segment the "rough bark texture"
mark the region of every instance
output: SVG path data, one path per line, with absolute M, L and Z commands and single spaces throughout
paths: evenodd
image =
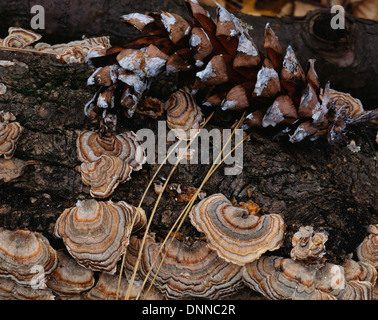
M 282 213 L 287 225 L 284 245 L 273 254 L 289 257 L 292 236 L 301 226 L 312 225 L 316 231 L 324 230 L 329 233 L 326 258 L 332 262 L 340 263 L 356 249 L 366 235 L 366 229 L 369 224 L 378 222 L 377 209 L 377 159 L 373 149 L 377 132 L 376 125 L 370 123 L 351 127 L 336 145 L 331 146 L 324 140 L 294 144 L 284 141 L 274 141 L 268 129 L 254 132 L 249 140 L 244 143 L 243 172 L 237 176 L 225 176 L 222 164 L 203 188 L 207 195 L 220 192 L 239 201 L 253 200 L 262 207 L 264 213 Z M 64 209 L 74 205 L 78 199 L 90 198 L 88 187 L 82 184 L 80 175 L 75 168 L 79 163 L 76 154 L 76 129 L 92 128 L 83 112 L 84 105 L 92 97 L 95 88 L 86 87 L 86 80 L 93 71 L 86 65 L 57 66 L 53 57 L 30 54 L 0 51 L 0 60 L 16 60 L 15 66 L 0 68 L 0 81 L 8 87 L 6 93 L 0 96 L 0 110 L 11 111 L 25 129 L 18 143 L 16 153 L 11 160 L 0 159 L 0 226 L 11 229 L 26 228 L 43 233 L 57 249 L 64 244 L 51 236 L 56 219 Z M 133 172 L 131 180 L 119 186 L 111 197 L 113 201 L 124 200 L 137 206 L 145 187 L 159 165 L 146 164 L 141 171 Z M 150 229 L 160 236 L 164 236 L 187 203 L 176 202 L 174 190 L 164 194 Z M 179 165 L 170 182 L 192 187 L 198 187 L 211 165 Z M 301 28 L 307 19 L 300 19 L 289 24 L 286 19 L 252 18 L 255 29 L 253 33 L 262 37 L 266 20 L 273 20 L 281 25 L 282 34 L 293 33 L 296 28 Z M 142 128 L 157 129 L 157 121 L 166 117 L 155 119 L 136 114 L 132 119 L 121 119 L 121 127 L 136 131 Z M 210 121 L 206 128 L 229 128 L 241 114 L 218 112 Z M 356 87 L 365 87 L 354 96 L 363 99 L 368 86 L 362 75 L 369 62 L 361 62 L 350 68 L 356 68 L 362 72 L 352 76 Z M 153 189 L 148 192 L 143 207 L 149 216 L 157 197 Z M 320 58 L 316 68 L 332 79 L 335 69 L 326 68 L 329 63 Z M 194 238 L 201 236 L 187 220 L 180 233 Z M 305 46 L 304 37 L 292 41 L 302 41 L 303 54 L 298 56 L 304 60 L 314 57 L 311 46 Z M 347 68 L 338 67 L 339 86 L 350 85 L 349 76 L 341 76 Z M 378 34 L 377 24 L 357 20 L 354 25 L 371 29 L 373 33 Z M 156 182 L 164 181 L 173 166 L 167 164 L 159 174 Z M 367 46 L 364 51 L 367 55 L 377 49 L 378 42 L 363 40 Z M 361 148 L 361 152 L 353 153 L 347 147 L 347 143 L 353 138 Z M 160 6 L 154 6 L 151 0 L 149 8 L 173 8 L 175 2 L 159 1 Z M 110 29 L 102 29 L 100 21 L 95 24 L 97 34 L 106 34 Z M 375 62 L 371 67 L 370 78 L 377 74 L 378 66 Z M 130 7 L 125 12 L 144 10 L 134 1 L 132 11 Z M 377 102 L 377 92 L 372 92 L 371 100 Z M 290 39 L 279 35 L 285 44 Z

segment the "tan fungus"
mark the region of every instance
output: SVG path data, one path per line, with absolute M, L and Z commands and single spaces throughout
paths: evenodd
M 204 199 L 193 207 L 189 214 L 192 224 L 196 227 L 198 231 L 205 233 L 209 248 L 216 251 L 221 258 L 238 265 L 243 265 L 259 258 L 264 252 L 278 249 L 281 245 L 283 241 L 285 226 L 283 218 L 277 214 L 271 214 L 261 215 L 254 210 L 250 211 L 247 209 L 234 206 L 223 194 L 215 194 Z
M 172 238 L 169 238 L 160 254 L 159 254 L 156 262 L 149 277 L 150 281 L 156 276 L 154 286 L 160 290 L 167 298 L 174 299 L 190 299 L 194 298 L 209 299 L 216 299 L 230 295 L 234 293 L 243 286 L 240 269 L 240 266 L 229 263 L 220 258 L 215 251 L 210 250 L 204 241 L 182 241 L 175 238 L 169 248 Z M 143 278 L 150 269 L 162 243 L 156 242 L 151 236 L 147 236 L 140 267 L 140 272 Z M 166 255 L 163 263 L 159 272 L 157 273 L 158 268 L 164 256 Z
M 22 285 L 27 285 L 41 288 L 45 288 L 45 281 L 58 265 L 58 257 L 57 253 L 50 245 L 48 240 L 40 233 L 30 231 L 26 229 L 8 230 L 0 227 L 0 277 L 8 277 Z
M 5 159 L 11 159 L 13 156 L 16 149 L 16 144 L 24 130 L 22 126 L 17 122 L 13 122 L 9 123 L 10 121 L 14 121 L 15 119 L 14 115 L 9 112 L 0 111 L 0 156 L 3 155 Z
M 91 199 L 90 200 L 78 201 L 75 207 L 65 209 L 56 222 L 54 230 L 54 236 L 58 238 L 62 238 L 71 256 L 74 257 L 78 264 L 94 271 L 104 271 L 113 274 L 116 270 L 116 265 L 129 242 L 129 238 L 132 231 L 136 231 L 144 227 L 146 223 L 146 217 L 144 212 L 141 208 L 137 213 L 137 208 L 122 201 L 115 203 L 111 201 L 101 202 Z M 130 225 L 135 215 L 137 215 L 134 226 Z

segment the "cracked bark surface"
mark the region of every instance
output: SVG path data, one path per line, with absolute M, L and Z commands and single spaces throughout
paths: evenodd
M 367 233 L 366 229 L 369 224 L 378 223 L 377 176 L 377 161 L 371 146 L 377 148 L 375 141 L 377 126 L 371 123 L 349 127 L 339 142 L 331 147 L 325 140 L 295 144 L 284 141 L 273 141 L 272 134 L 268 129 L 255 131 L 243 145 L 243 170 L 240 175 L 224 176 L 225 165 L 220 166 L 203 188 L 207 195 L 220 192 L 230 199 L 241 201 L 252 200 L 261 206 L 263 213 L 281 213 L 287 224 L 284 244 L 280 249 L 269 254 L 289 256 L 292 236 L 301 226 L 310 225 L 317 231 L 326 230 L 330 237 L 326 244 L 328 262 L 341 263 L 349 254 L 353 254 Z M 52 236 L 55 221 L 65 208 L 75 205 L 78 199 L 90 199 L 89 188 L 83 185 L 75 166 L 80 164 L 76 155 L 76 129 L 92 129 L 83 112 L 84 105 L 92 96 L 97 88 L 86 87 L 86 80 L 93 71 L 88 65 L 57 66 L 53 57 L 22 53 L 0 51 L 0 60 L 11 60 L 16 62 L 15 66 L 0 68 L 0 81 L 8 87 L 6 93 L 0 96 L 0 110 L 12 112 L 25 130 L 18 143 L 14 157 L 10 160 L 0 159 L 0 226 L 11 229 L 24 228 L 40 232 L 47 237 L 55 248 L 63 247 L 63 243 Z M 146 186 L 159 165 L 146 164 L 141 171 L 133 172 L 131 180 L 119 186 L 111 197 L 113 201 L 124 200 L 137 206 Z M 163 238 L 187 203 L 174 200 L 177 195 L 174 190 L 167 190 L 163 196 L 150 229 Z M 188 165 L 179 165 L 170 182 L 197 188 L 211 165 Z M 122 119 L 119 130 L 126 129 L 136 131 L 142 128 L 149 128 L 157 132 L 157 120 L 164 120 L 165 116 L 155 119 L 137 114 L 131 119 Z M 241 114 L 217 112 L 205 128 L 230 128 Z M 142 205 L 149 217 L 157 196 L 152 187 Z M 201 237 L 187 219 L 181 230 L 182 235 L 194 238 Z M 173 166 L 168 164 L 160 172 L 156 182 L 164 181 Z M 347 147 L 352 138 L 362 150 L 354 154 Z M 261 17 L 259 24 L 254 24 L 257 30 L 265 24 L 267 17 Z M 320 61 L 318 65 L 324 77 L 327 64 Z M 355 96 L 361 99 L 370 88 L 366 87 Z M 310 50 L 299 57 L 305 59 L 313 57 Z M 378 102 L 375 91 L 368 100 Z M 162 5 L 172 6 L 172 2 L 162 1 Z M 373 28 L 378 35 L 376 24 L 369 24 Z M 376 63 L 372 68 L 374 74 L 378 68 Z M 374 42 L 371 49 L 378 46 L 378 42 Z M 333 69 L 328 69 L 327 74 L 332 75 Z M 283 36 L 284 43 L 289 40 Z

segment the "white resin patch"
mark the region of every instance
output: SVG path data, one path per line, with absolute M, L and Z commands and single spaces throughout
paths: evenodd
M 289 44 L 283 63 L 283 67 L 291 73 L 293 74 L 297 74 L 299 69 L 299 63 L 291 46 Z
M 301 141 L 308 135 L 306 131 L 302 128 L 304 127 L 298 127 L 293 134 L 294 135 L 289 135 L 289 141 L 292 143 L 296 143 Z
M 97 106 L 100 108 L 108 108 L 108 103 L 106 101 L 104 96 L 100 94 L 97 100 Z
M 268 109 L 262 121 L 262 125 L 263 127 L 267 127 L 270 125 L 274 127 L 279 123 L 283 121 L 284 119 L 284 117 L 280 110 L 278 106 L 279 106 L 278 102 L 274 102 L 272 106 Z
M 157 57 L 149 58 L 148 56 L 145 60 L 145 75 L 148 77 L 154 77 L 158 75 L 161 72 L 165 65 L 166 61 L 167 60 Z
M 239 41 L 237 51 L 244 53 L 251 56 L 257 56 L 258 54 L 258 52 L 252 42 L 252 41 L 247 38 L 243 32 L 239 38 Z
M 171 32 L 172 28 L 172 26 L 176 23 L 176 19 L 172 14 L 167 12 L 163 12 L 161 15 L 161 20 L 165 28 L 168 32 Z
M 140 21 L 144 26 L 154 21 L 155 20 L 151 17 L 147 15 L 139 13 L 132 13 L 125 15 L 121 16 L 122 19 L 128 21 L 132 19 L 135 19 Z
M 96 69 L 87 80 L 87 84 L 88 86 L 96 84 L 95 83 L 94 76 L 95 78 L 95 76 L 98 72 L 98 71 L 102 69 L 102 67 L 100 67 Z
M 263 90 L 264 90 L 271 79 L 278 78 L 279 77 L 277 73 L 274 69 L 265 67 L 261 67 L 263 68 L 258 72 L 256 86 L 255 84 L 254 92 L 257 96 L 261 95 Z
M 202 63 L 204 62 L 200 60 L 196 60 L 195 65 L 198 67 L 202 67 L 204 63 Z
M 236 29 L 231 30 L 230 33 L 231 36 L 234 36 L 240 33 L 241 35 L 244 31 L 244 30 L 240 23 L 240 22 L 233 14 L 229 12 L 224 8 L 218 4 L 217 3 L 218 9 L 219 21 L 224 22 L 232 22 L 234 25 Z
M 319 103 L 318 102 L 312 112 L 312 118 L 314 123 L 324 122 L 324 117 L 328 111 L 327 107 L 324 105 Z
M 189 42 L 191 47 L 196 47 L 201 44 L 201 38 L 196 34 L 192 34 L 190 38 L 190 42 Z
M 127 75 L 123 74 L 120 74 L 118 78 L 125 83 L 133 87 L 135 91 L 139 94 L 142 94 L 147 88 L 147 83 L 141 79 L 138 75 L 134 74 Z
M 110 65 L 110 76 L 112 83 L 115 83 L 117 81 L 120 67 L 116 64 L 112 64 L 114 65 Z
M 237 104 L 238 103 L 237 100 L 223 100 L 221 109 L 224 111 L 229 109 L 232 110 Z
M 203 81 L 206 81 L 212 78 L 216 77 L 216 75 L 215 70 L 214 70 L 211 62 L 209 62 L 204 70 L 197 72 L 196 75 L 199 78 Z
M 137 51 L 134 52 L 124 57 L 120 60 L 119 61 L 119 65 L 123 68 L 127 70 L 132 71 L 140 70 L 141 65 L 142 61 L 142 59 L 139 55 L 139 59 L 138 56 L 140 53 Z

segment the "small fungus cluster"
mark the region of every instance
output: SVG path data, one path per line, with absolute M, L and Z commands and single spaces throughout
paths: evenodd
M 143 148 L 139 143 L 136 135 L 130 131 L 115 135 L 109 133 L 103 136 L 98 133 L 90 131 L 79 131 L 77 139 L 77 151 L 78 159 L 82 162 L 80 170 L 83 183 L 91 187 L 90 193 L 93 197 L 102 198 L 107 198 L 112 194 L 119 184 L 131 179 L 131 174 L 134 169 L 136 171 L 141 169 L 146 160 Z
M 24 130 L 22 126 L 18 122 L 14 122 L 16 119 L 12 113 L 8 112 L 0 111 L 0 155 L 3 155 L 5 159 L 11 159 L 13 156 L 16 149 L 16 145 L 21 135 Z

